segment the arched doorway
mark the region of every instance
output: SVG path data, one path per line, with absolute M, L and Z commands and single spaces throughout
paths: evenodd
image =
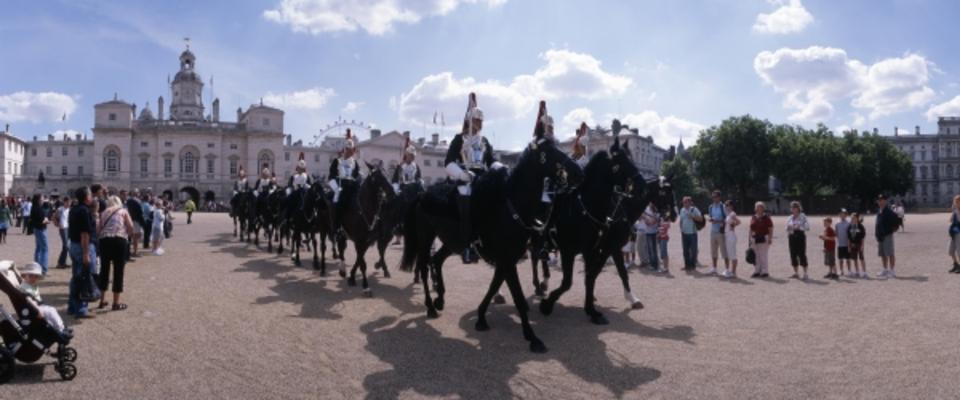
M 188 197 L 193 200 L 195 204 L 200 205 L 200 195 L 199 191 L 195 188 L 191 186 L 187 186 L 180 189 L 180 194 L 179 201 L 185 201 Z

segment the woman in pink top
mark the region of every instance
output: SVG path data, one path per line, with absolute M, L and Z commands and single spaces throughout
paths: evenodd
M 101 212 L 97 229 L 100 247 L 101 268 L 98 285 L 102 293 L 106 293 L 112 265 L 113 269 L 113 303 L 112 310 L 117 311 L 126 310 L 126 304 L 120 303 L 120 295 L 123 291 L 124 272 L 128 245 L 128 239 L 134 231 L 133 222 L 122 202 L 117 196 L 110 196 L 107 202 L 107 209 Z M 105 294 L 99 305 L 101 309 L 107 306 Z

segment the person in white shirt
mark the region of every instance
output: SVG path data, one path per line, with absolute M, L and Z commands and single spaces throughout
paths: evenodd
M 153 244 L 154 254 L 159 256 L 164 254 L 165 250 L 161 246 L 164 238 L 163 229 L 166 218 L 166 214 L 164 210 L 164 204 L 162 198 L 157 198 L 154 203 L 154 207 L 152 212 L 153 216 L 153 220 L 151 236 Z
M 29 226 L 29 219 L 32 209 L 32 202 L 28 199 L 24 199 L 21 205 L 22 233 L 26 233 L 30 230 L 28 228 Z
M 786 230 L 788 234 L 788 240 L 791 263 L 794 271 L 792 278 L 797 279 L 801 278 L 798 267 L 803 267 L 803 280 L 808 280 L 808 262 L 806 254 L 806 232 L 810 230 L 810 226 L 799 202 L 795 201 L 790 203 L 791 210 L 791 214 L 786 223 Z
M 724 232 L 727 260 L 729 264 L 729 269 L 724 271 L 721 276 L 728 278 L 737 278 L 736 272 L 738 263 L 737 252 L 737 237 L 734 229 L 742 223 L 736 214 L 734 208 L 734 203 L 730 200 L 726 200 L 725 205 L 726 216 L 725 223 L 725 232 Z
M 635 247 L 634 252 L 635 256 L 632 265 L 638 268 L 645 267 L 649 265 L 646 241 L 646 225 L 642 218 L 640 218 L 633 224 L 632 231 L 632 235 L 635 239 L 634 240 Z
M 55 212 L 54 219 L 58 228 L 62 244 L 62 249 L 58 258 L 56 268 L 67 268 L 66 261 L 69 256 L 69 241 L 67 236 L 69 224 L 68 224 L 71 202 L 69 198 L 65 197 L 61 206 Z
M 657 236 L 660 223 L 660 216 L 654 203 L 650 202 L 648 206 L 642 215 L 641 218 L 644 223 L 645 227 L 644 231 L 646 240 L 645 241 L 647 251 L 648 261 L 651 269 L 655 270 L 659 270 L 659 262 L 657 240 Z
M 572 152 L 571 157 L 581 169 L 585 168 L 589 160 L 587 153 L 587 148 L 583 141 L 589 132 L 589 128 L 585 122 L 582 122 L 580 127 L 577 131 L 572 147 Z

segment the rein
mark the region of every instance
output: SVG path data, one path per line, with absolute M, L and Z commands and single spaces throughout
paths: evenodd
M 357 196 L 357 200 L 358 212 L 364 224 L 367 228 L 368 232 L 372 232 L 381 219 L 381 213 L 383 206 L 386 202 L 386 196 L 383 190 L 379 190 L 378 195 L 377 208 L 373 216 L 372 221 L 367 218 L 364 212 L 363 206 L 360 202 L 360 195 Z
M 599 247 L 601 240 L 605 234 L 618 219 L 616 218 L 622 207 L 624 200 L 634 197 L 628 191 L 621 190 L 620 185 L 614 186 L 614 206 L 609 214 L 600 220 L 590 213 L 588 209 L 584 203 L 581 195 L 577 194 L 577 203 L 581 209 L 581 214 L 594 224 L 598 230 L 598 236 L 594 248 Z

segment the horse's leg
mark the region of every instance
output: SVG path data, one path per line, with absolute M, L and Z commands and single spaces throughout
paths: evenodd
M 236 217 L 233 217 L 233 237 L 237 237 L 238 233 L 237 232 L 237 221 Z
M 478 331 L 486 331 L 490 329 L 485 317 L 487 309 L 493 297 L 498 291 L 504 280 L 503 273 L 500 268 L 496 268 L 495 273 L 487 292 L 478 308 L 477 315 L 477 321 L 474 328 Z
M 326 276 L 326 266 L 325 259 L 326 253 L 326 233 L 321 230 L 319 234 L 319 245 L 321 253 L 320 256 L 320 266 L 321 276 Z
M 570 289 L 572 285 L 574 261 L 575 261 L 575 254 L 570 251 L 561 250 L 562 281 L 560 287 L 550 292 L 549 296 L 541 301 L 540 306 L 541 313 L 545 315 L 550 315 L 553 311 L 555 304 L 564 293 Z M 588 258 L 585 257 L 585 263 Z
M 268 253 L 272 253 L 273 252 L 273 248 L 272 244 L 273 240 L 273 228 L 267 224 L 264 224 L 264 229 L 265 237 L 267 238 L 268 242 Z
M 541 294 L 541 298 L 546 293 L 549 288 L 548 282 L 551 276 L 549 266 L 549 253 L 547 253 L 547 258 L 542 260 L 541 261 L 542 270 L 543 278 L 538 288 Z
M 361 246 L 362 240 L 354 242 L 355 254 L 356 259 L 354 264 L 350 272 L 348 282 L 349 286 L 356 286 L 356 281 L 355 276 L 365 252 L 361 252 Z
M 342 277 L 346 276 L 345 267 L 345 251 L 347 245 L 345 235 L 340 236 L 335 234 L 337 237 L 336 242 L 336 246 L 339 252 L 340 275 Z
M 531 261 L 532 265 L 532 273 L 533 283 L 535 290 L 535 296 L 542 298 L 545 296 L 545 292 L 541 289 L 538 270 L 539 252 L 536 246 L 532 246 L 529 251 Z
M 445 299 L 445 287 L 442 270 L 443 264 L 446 258 L 447 258 L 453 253 L 446 246 L 442 246 L 433 256 L 430 260 L 430 267 L 433 274 L 433 280 L 435 289 L 437 292 L 437 297 L 435 301 L 435 305 L 437 309 L 442 311 L 444 309 Z M 426 251 L 429 255 L 429 246 L 428 244 Z
M 316 240 L 316 234 L 312 232 L 308 235 L 309 240 L 308 243 L 312 246 L 313 254 L 313 266 L 316 271 L 320 268 L 320 262 L 318 252 L 318 246 Z
M 595 308 L 595 286 L 596 280 L 605 263 L 606 257 L 596 262 L 587 264 L 586 268 L 585 285 L 586 289 L 585 298 L 585 305 L 584 309 L 590 318 L 591 322 L 598 325 L 605 325 L 609 324 L 608 320 Z
M 622 251 L 614 251 L 612 254 L 614 261 L 624 289 L 624 296 L 633 309 L 640 309 L 645 308 L 643 304 L 635 294 L 631 290 L 629 282 L 629 276 L 625 264 Z
M 278 248 L 277 255 L 283 254 L 284 250 L 284 242 L 283 240 L 286 227 L 281 224 L 277 224 L 276 228 L 277 232 L 277 236 Z
M 300 249 L 302 245 L 302 240 L 300 232 L 296 228 L 293 233 L 293 242 L 291 246 L 291 253 L 292 251 L 291 258 L 293 259 L 296 266 L 301 266 L 300 253 Z
M 378 240 L 377 247 L 379 258 L 377 264 L 382 271 L 385 278 L 390 278 L 391 276 L 387 265 L 385 261 L 385 252 L 387 247 L 390 243 L 391 237 L 390 235 L 386 235 Z
M 523 294 L 518 274 L 516 265 L 500 264 L 496 269 L 504 269 L 506 276 L 506 282 L 513 298 L 517 310 L 520 316 L 524 338 L 530 342 L 529 348 L 531 352 L 538 353 L 545 353 L 547 349 L 543 342 L 536 336 L 530 324 L 528 314 L 529 306 Z

